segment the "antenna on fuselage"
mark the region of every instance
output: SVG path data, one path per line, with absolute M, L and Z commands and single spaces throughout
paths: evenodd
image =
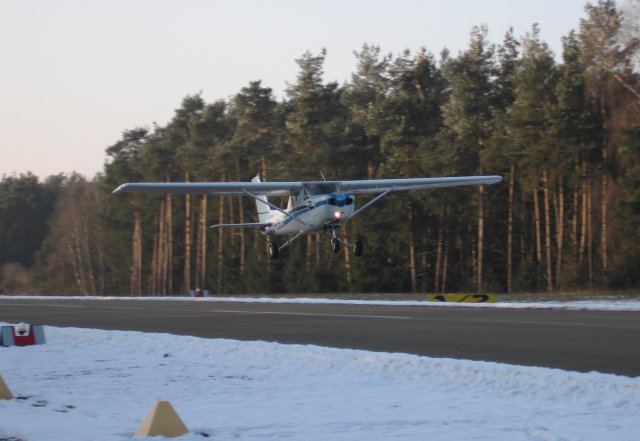
M 323 173 L 322 172 L 321 170 L 320 172 L 321 176 L 324 182 L 325 180 L 326 182 L 326 179 Z

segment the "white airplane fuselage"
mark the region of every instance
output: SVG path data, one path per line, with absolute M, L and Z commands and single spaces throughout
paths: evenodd
M 355 199 L 353 195 L 346 193 L 332 193 L 312 196 L 304 200 L 298 205 L 291 203 L 295 199 L 290 199 L 290 207 L 286 210 L 287 214 L 275 212 L 270 220 L 272 224 L 264 229 L 263 233 L 268 236 L 294 235 L 301 232 L 310 233 L 326 230 L 334 230 L 344 225 L 354 212 L 355 206 Z

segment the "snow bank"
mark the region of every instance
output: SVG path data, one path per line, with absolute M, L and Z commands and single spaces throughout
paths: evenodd
M 495 363 L 431 358 L 405 354 L 395 354 L 260 342 L 247 342 L 145 333 L 46 327 L 48 343 L 41 346 L 0 348 L 0 373 L 18 399 L 0 402 L 0 438 L 39 441 L 129 440 L 155 400 L 169 400 L 192 432 L 179 439 L 188 440 L 214 439 L 307 440 L 490 440 L 638 440 L 640 407 L 640 379 L 596 373 L 583 374 L 544 368 L 519 367 Z

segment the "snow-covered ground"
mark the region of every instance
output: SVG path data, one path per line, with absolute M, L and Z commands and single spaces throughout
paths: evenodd
M 559 370 L 375 352 L 260 342 L 247 342 L 134 332 L 45 327 L 46 345 L 0 348 L 0 373 L 17 399 L 0 401 L 0 441 L 110 441 L 130 439 L 156 400 L 169 400 L 191 432 L 177 439 L 186 440 L 324 440 L 506 440 L 594 440 L 640 441 L 640 379 L 597 373 L 578 373 Z M 618 306 L 626 310 L 635 309 L 640 301 Z

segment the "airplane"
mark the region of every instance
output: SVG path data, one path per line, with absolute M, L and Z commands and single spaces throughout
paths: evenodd
M 333 252 L 338 254 L 341 244 L 352 249 L 355 256 L 361 256 L 363 252 L 363 243 L 360 239 L 351 244 L 338 236 L 337 231 L 355 216 L 378 201 L 391 192 L 472 185 L 487 185 L 500 182 L 503 177 L 495 175 L 481 176 L 446 177 L 328 181 L 262 182 L 259 174 L 249 182 L 152 182 L 126 183 L 119 186 L 113 193 L 129 192 L 133 193 L 188 194 L 212 196 L 238 195 L 252 197 L 256 202 L 258 222 L 234 224 L 215 224 L 212 228 L 258 228 L 263 235 L 270 237 L 267 247 L 267 252 L 272 259 L 276 259 L 280 252 L 304 234 L 324 232 L 331 236 L 330 244 Z M 356 210 L 354 194 L 371 193 L 378 195 Z M 268 197 L 288 197 L 287 209 L 283 209 L 268 201 Z M 278 246 L 273 238 L 278 236 L 294 236 Z

